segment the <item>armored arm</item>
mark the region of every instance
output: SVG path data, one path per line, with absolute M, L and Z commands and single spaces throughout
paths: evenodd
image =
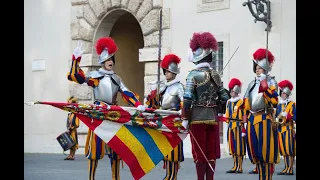
M 269 105 L 270 105 L 274 108 L 276 108 L 278 104 L 278 86 L 276 80 L 275 81 L 274 77 L 270 77 L 272 78 L 268 79 L 268 89 L 262 93 L 265 93 L 263 94 L 267 101 Z
M 194 71 L 191 71 L 187 76 L 185 89 L 183 97 L 183 106 L 181 110 L 182 110 L 182 114 L 181 115 L 182 119 L 188 120 L 191 121 L 191 107 L 194 97 L 194 90 L 195 86 L 194 79 Z
M 180 82 L 178 88 L 178 92 L 177 96 L 180 101 L 180 105 L 179 109 L 181 109 L 183 107 L 183 103 L 184 97 L 183 99 L 184 93 L 184 87 Z
M 139 99 L 139 95 L 136 93 L 129 90 L 124 83 L 120 77 L 116 75 L 115 74 L 112 78 L 117 82 L 119 86 L 119 90 L 122 96 L 122 99 L 127 103 L 133 106 L 137 107 L 143 104 L 137 99 Z
M 72 56 L 72 62 L 70 70 L 68 74 L 67 73 L 67 78 L 70 82 L 71 81 L 75 82 L 79 84 L 83 84 L 85 81 L 89 86 L 94 87 L 95 87 L 99 85 L 99 79 L 97 78 L 92 78 L 91 75 L 90 75 L 86 77 L 85 73 L 83 71 L 80 67 L 79 65 L 81 61 L 83 51 L 82 51 L 80 46 L 78 42 L 78 45 L 74 51 L 74 53 Z

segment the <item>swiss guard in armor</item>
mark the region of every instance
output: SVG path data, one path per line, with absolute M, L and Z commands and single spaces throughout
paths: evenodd
M 167 54 L 161 62 L 161 67 L 166 78 L 166 83 L 160 84 L 159 95 L 159 104 L 157 98 L 157 90 L 155 85 L 151 88 L 151 92 L 147 97 L 146 105 L 147 104 L 149 108 L 168 110 L 180 111 L 183 101 L 184 88 L 180 81 L 175 78 L 179 71 L 178 65 L 180 62 L 180 58 L 174 54 Z M 173 180 L 177 179 L 177 174 L 180 167 L 180 162 L 184 161 L 183 144 L 182 140 L 181 143 L 176 146 L 171 153 L 168 154 L 164 159 L 164 167 L 166 170 L 166 175 L 163 180 Z
M 127 88 L 121 78 L 113 71 L 113 67 L 115 64 L 115 54 L 117 50 L 117 46 L 112 38 L 108 37 L 101 37 L 96 44 L 96 51 L 99 56 L 98 62 L 101 66 L 100 70 L 91 71 L 86 76 L 79 66 L 83 52 L 81 48 L 82 44 L 78 43 L 78 45 L 75 49 L 72 58 L 72 65 L 69 73 L 68 74 L 68 80 L 81 84 L 85 83 L 89 86 L 93 87 L 94 103 L 98 105 L 117 105 L 116 99 L 117 97 L 117 93 L 120 92 L 124 101 L 136 107 L 140 111 L 145 111 L 145 107 L 138 101 L 138 96 Z M 94 134 L 89 128 L 85 148 L 85 153 L 88 160 L 89 180 L 95 180 L 95 172 L 98 165 L 98 160 L 103 159 L 106 150 L 110 159 L 112 171 L 112 180 L 119 180 L 120 178 L 119 170 L 121 157 L 120 157 L 111 149 L 106 145 L 104 141 Z
M 294 127 L 294 123 L 296 123 L 296 103 L 288 98 L 290 97 L 293 86 L 291 82 L 287 80 L 284 80 L 278 83 L 280 91 L 280 95 L 281 97 L 278 104 L 276 112 L 276 119 L 279 124 L 278 130 L 279 146 L 279 150 L 284 159 L 285 168 L 280 172 L 276 174 L 280 175 L 293 175 L 293 169 L 294 159 L 296 155 L 296 141 Z
M 218 49 L 218 45 L 216 40 L 212 34 L 208 32 L 201 33 L 194 33 L 192 38 L 190 41 L 190 46 L 193 55 L 191 60 L 196 65 L 195 69 L 191 70 L 187 76 L 185 91 L 183 98 L 184 99 L 181 118 L 185 121 L 189 120 L 190 130 L 190 136 L 192 147 L 192 152 L 196 168 L 198 180 L 210 180 L 214 180 L 215 160 L 220 157 L 220 143 L 219 136 L 218 113 L 218 107 L 220 101 L 226 101 L 230 98 L 222 85 L 221 79 L 218 73 L 214 69 L 210 67 L 210 63 L 215 56 Z M 225 107 L 219 109 L 224 109 Z
M 234 164 L 233 168 L 227 171 L 226 173 L 242 173 L 243 171 L 242 166 L 243 162 L 243 158 L 246 154 L 246 139 L 245 141 L 246 131 L 244 126 L 243 117 L 243 99 L 238 96 L 241 92 L 241 88 L 242 84 L 239 79 L 233 77 L 229 83 L 228 88 L 229 86 L 229 91 L 232 97 L 227 101 L 225 117 L 226 117 L 226 123 L 228 123 L 227 138 L 229 150 L 229 154 L 233 157 Z
M 256 75 L 253 80 L 249 83 L 248 87 L 244 96 L 244 111 L 245 109 L 244 119 L 247 123 L 247 135 L 248 155 L 252 163 L 257 165 L 260 180 L 268 180 L 272 179 L 275 164 L 279 163 L 280 158 L 279 153 L 277 132 L 274 120 L 274 110 L 278 103 L 278 92 L 277 94 L 278 85 L 273 76 L 268 75 L 274 62 L 274 57 L 271 52 L 264 49 L 257 49 L 253 55 L 253 71 Z

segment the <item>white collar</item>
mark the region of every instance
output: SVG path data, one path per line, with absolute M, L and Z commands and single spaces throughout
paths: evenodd
M 279 104 L 285 104 L 291 101 L 290 98 L 288 98 L 284 100 L 281 98 L 280 97 Z
M 166 86 L 170 86 L 176 83 L 177 83 L 181 82 L 177 79 L 174 79 L 169 82 L 166 82 Z
M 236 102 L 241 98 L 238 96 L 236 97 L 233 98 L 232 96 L 229 100 L 231 102 Z
M 199 68 L 206 67 L 210 67 L 210 64 L 208 62 L 204 62 L 202 63 L 197 64 L 194 66 L 198 69 Z
M 106 74 L 110 75 L 115 74 L 113 70 L 107 70 L 103 68 L 100 68 L 99 71 L 100 72 L 104 74 Z

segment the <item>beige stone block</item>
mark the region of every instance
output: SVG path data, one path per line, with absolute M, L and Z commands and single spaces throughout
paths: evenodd
M 155 32 L 150 34 L 144 37 L 144 47 L 157 47 L 159 44 L 159 31 L 157 31 Z M 162 31 L 161 44 L 162 47 L 171 47 L 171 33 L 170 35 L 171 30 L 170 29 L 166 29 Z
M 72 40 L 71 43 L 71 52 L 72 54 L 77 45 L 77 42 L 80 41 L 82 44 L 82 50 L 84 50 L 84 54 L 92 53 L 92 43 L 88 41 L 81 40 Z M 70 56 L 72 57 L 71 54 Z
M 111 7 L 111 0 L 103 0 L 103 3 L 106 9 L 109 10 Z
M 79 31 L 79 35 L 80 39 L 86 40 L 88 41 L 92 41 L 94 33 L 94 28 L 84 19 L 80 19 L 79 22 L 80 29 Z
M 121 0 L 121 7 L 126 8 L 127 8 L 130 0 Z
M 71 5 L 73 6 L 87 4 L 88 2 L 88 0 L 71 0 Z
M 99 19 L 106 13 L 107 9 L 104 5 L 103 1 L 101 0 L 89 0 L 90 7 L 91 7 L 96 17 Z
M 111 0 L 112 8 L 119 7 L 121 6 L 121 0 Z
M 150 34 L 154 32 L 159 30 L 159 9 L 153 9 L 145 16 L 141 22 L 140 21 L 142 31 L 145 36 Z
M 90 25 L 94 27 L 98 24 L 98 20 L 96 16 L 93 11 L 89 5 L 90 4 L 88 4 L 84 6 L 84 18 Z
M 136 15 L 137 18 L 139 22 L 140 21 L 152 10 L 152 1 L 154 0 L 144 0 L 141 5 L 141 6 L 138 11 Z
M 154 10 L 156 8 L 162 8 L 163 6 L 163 0 L 153 0 L 153 6 Z
M 74 82 L 73 81 L 70 85 L 69 91 L 71 96 L 74 96 L 80 99 L 85 100 L 91 100 L 92 96 L 92 87 L 88 86 L 86 83 L 82 84 L 78 84 Z
M 83 5 L 78 5 L 80 6 L 72 6 L 71 9 L 71 20 L 75 19 L 79 19 L 84 17 Z
M 146 63 L 145 64 L 145 74 L 146 76 L 157 75 L 158 73 L 158 62 L 148 62 Z M 162 73 L 162 69 L 160 67 L 160 74 Z
M 142 48 L 144 49 L 139 49 L 139 62 L 156 61 L 158 61 L 158 48 Z M 171 51 L 172 50 L 168 47 L 165 47 L 161 48 L 161 60 L 167 53 L 168 55 Z
M 80 39 L 79 31 L 80 27 L 80 24 L 78 19 L 75 19 L 71 20 L 70 29 L 71 27 L 71 39 Z
M 128 8 L 132 13 L 133 14 L 135 15 L 137 12 L 140 6 L 143 1 L 144 0 L 130 0 L 128 6 Z

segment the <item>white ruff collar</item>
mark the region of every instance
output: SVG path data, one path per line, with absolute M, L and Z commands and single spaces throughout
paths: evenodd
M 236 97 L 233 98 L 232 96 L 229 100 L 231 102 L 236 102 L 241 98 L 238 96 Z
M 291 101 L 289 98 L 288 98 L 284 100 L 281 98 L 280 97 L 279 104 L 285 104 Z
M 115 74 L 113 70 L 105 70 L 104 68 L 100 68 L 99 71 L 100 72 L 104 74 L 106 74 L 110 75 Z
M 210 67 L 210 64 L 207 62 L 202 62 L 204 63 L 200 63 L 194 66 L 198 69 L 204 67 Z
M 166 86 L 170 86 L 176 83 L 177 83 L 181 82 L 177 79 L 173 79 L 175 80 L 172 80 L 168 82 L 166 82 Z

